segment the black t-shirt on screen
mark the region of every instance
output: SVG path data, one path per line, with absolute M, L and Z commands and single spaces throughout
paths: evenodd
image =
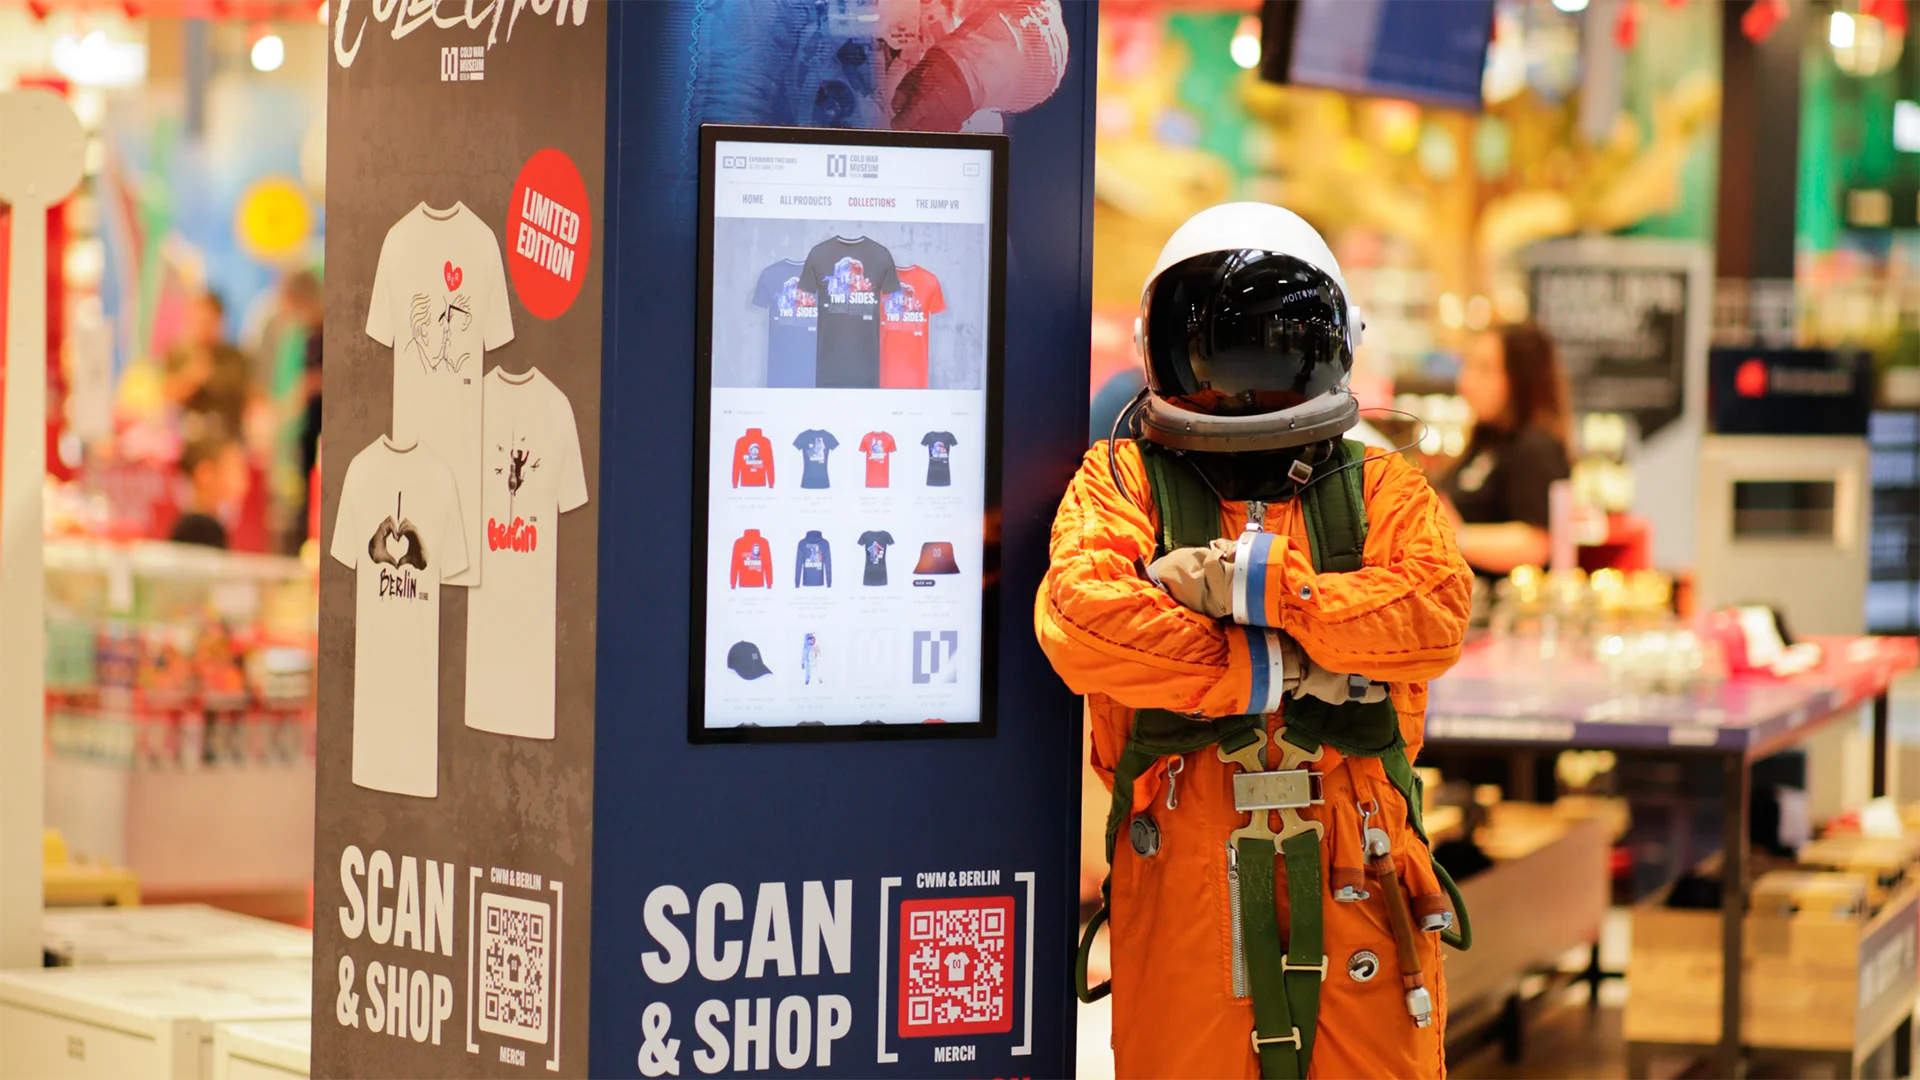
M 1518 521 L 1542 528 L 1549 526 L 1549 487 L 1554 481 L 1569 478 L 1571 470 L 1566 448 L 1559 438 L 1534 427 L 1511 433 L 1483 430 L 1476 433 L 1458 467 L 1440 483 L 1440 490 L 1449 497 L 1465 524 L 1487 524 Z
M 926 484 L 930 487 L 942 487 L 951 485 L 950 456 L 956 441 L 952 433 L 943 431 L 927 432 L 921 443 L 928 449 L 929 460 Z
M 895 542 L 890 533 L 884 530 L 869 530 L 857 538 L 863 552 L 865 566 L 863 580 L 864 586 L 884 586 L 888 584 L 886 559 L 888 550 Z
M 817 304 L 817 345 L 816 386 L 842 388 L 877 388 L 879 384 L 879 339 L 883 298 L 901 288 L 894 260 L 886 247 L 867 237 L 849 241 L 835 236 L 813 247 L 805 261 L 798 287 L 815 295 Z

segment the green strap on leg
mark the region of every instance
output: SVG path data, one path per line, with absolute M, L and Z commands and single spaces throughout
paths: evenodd
M 1316 832 L 1305 832 L 1289 838 L 1280 846 L 1286 872 L 1290 915 L 1289 938 L 1285 951 L 1281 947 L 1274 883 L 1275 849 L 1271 841 L 1251 836 L 1236 844 L 1240 875 L 1242 935 L 1248 983 L 1255 1011 L 1254 1046 L 1265 1080 L 1298 1080 L 1306 1076 L 1312 1052 L 1321 983 L 1325 969 L 1321 866 Z

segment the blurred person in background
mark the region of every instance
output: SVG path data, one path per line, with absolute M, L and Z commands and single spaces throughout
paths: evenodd
M 224 330 L 225 305 L 219 294 L 209 289 L 189 303 L 184 331 L 164 362 L 164 395 L 181 411 L 181 435 L 186 442 L 209 438 L 239 439 L 255 392 L 253 373 L 244 354 L 227 341 Z
M 225 549 L 230 546 L 227 525 L 247 492 L 250 478 L 246 457 L 238 442 L 227 436 L 211 436 L 187 443 L 179 461 L 179 469 L 188 486 L 187 502 L 168 535 L 171 541 Z
M 1458 379 L 1458 392 L 1474 413 L 1474 425 L 1458 466 L 1437 485 L 1456 529 L 1458 549 L 1480 577 L 1500 577 L 1523 565 L 1545 566 L 1549 558 L 1549 490 L 1553 482 L 1570 477 L 1570 409 L 1567 383 L 1552 339 L 1534 323 L 1508 325 L 1481 335 L 1472 341 Z
M 322 338 L 324 307 L 321 279 L 312 270 L 301 270 L 289 276 L 281 287 L 285 311 L 294 328 L 305 335 L 302 372 L 295 399 L 299 429 L 299 466 L 302 496 L 294 520 L 300 535 L 290 538 L 290 549 L 296 550 L 306 537 L 306 511 L 312 496 L 311 488 L 318 460 L 322 410 Z

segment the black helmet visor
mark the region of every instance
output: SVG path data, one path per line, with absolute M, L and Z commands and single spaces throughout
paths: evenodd
M 1181 407 L 1213 415 L 1255 415 L 1290 408 L 1338 388 L 1352 366 L 1347 300 L 1333 278 L 1303 259 L 1263 250 L 1245 249 L 1202 254 L 1171 265 L 1157 277 L 1142 303 L 1146 377 L 1155 395 Z

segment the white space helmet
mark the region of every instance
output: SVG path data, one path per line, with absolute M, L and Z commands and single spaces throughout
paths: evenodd
M 1209 208 L 1189 219 L 1169 238 L 1144 288 L 1135 334 L 1150 393 L 1141 423 L 1142 437 L 1180 450 L 1222 452 L 1281 449 L 1334 439 L 1356 425 L 1359 409 L 1346 385 L 1364 324 L 1350 297 L 1336 259 L 1320 235 L 1298 215 L 1274 205 L 1243 201 Z

